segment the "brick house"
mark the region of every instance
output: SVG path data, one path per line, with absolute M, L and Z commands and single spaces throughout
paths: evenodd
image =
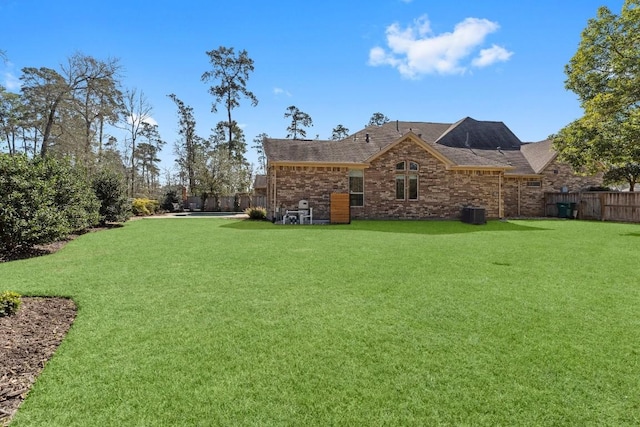
M 267 161 L 267 207 L 270 218 L 277 218 L 286 209 L 294 209 L 300 200 L 308 200 L 315 219 L 329 219 L 331 193 L 349 193 L 352 219 L 425 218 L 458 218 L 464 206 L 484 207 L 488 218 L 544 216 L 544 193 L 552 191 L 577 191 L 602 184 L 601 177 L 575 175 L 569 166 L 558 162 L 550 140 L 524 144 L 502 122 L 478 121 L 468 117 L 452 124 L 421 122 L 389 122 L 381 126 L 370 126 L 340 141 L 274 139 L 266 138 L 263 143 Z

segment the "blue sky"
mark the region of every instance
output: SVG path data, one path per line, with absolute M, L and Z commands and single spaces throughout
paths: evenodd
M 285 137 L 288 123 L 283 116 L 287 106 L 294 105 L 311 116 L 315 125 L 308 130 L 307 137 L 327 139 L 338 123 L 354 132 L 364 126 L 374 112 L 382 112 L 393 120 L 442 122 L 451 123 L 468 116 L 481 120 L 503 121 L 523 142 L 543 140 L 582 114 L 574 94 L 564 89 L 564 66 L 576 51 L 583 28 L 603 4 L 619 14 L 624 0 L 526 0 L 514 1 L 482 0 L 437 1 L 433 0 L 277 1 L 240 0 L 228 1 L 152 1 L 0 0 L 0 49 L 5 50 L 10 62 L 0 65 L 0 84 L 17 92 L 22 67 L 48 67 L 57 69 L 72 54 L 81 52 L 99 59 L 118 58 L 124 69 L 123 86 L 143 91 L 153 108 L 153 117 L 167 143 L 162 155 L 163 167 L 172 167 L 178 120 L 176 107 L 166 95 L 172 93 L 194 108 L 200 136 L 207 137 L 215 124 L 225 118 L 223 109 L 211 114 L 212 99 L 200 77 L 210 67 L 205 52 L 223 46 L 245 49 L 256 64 L 247 86 L 260 99 L 257 108 L 245 100 L 233 113 L 234 119 L 243 127 L 249 147 L 256 135 L 263 132 L 273 137 Z M 255 164 L 257 155 L 251 148 L 246 157 Z

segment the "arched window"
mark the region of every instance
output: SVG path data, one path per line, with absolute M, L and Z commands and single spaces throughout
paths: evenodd
M 396 175 L 395 179 L 396 189 L 396 200 L 418 200 L 419 196 L 418 194 L 419 172 L 419 164 L 413 161 L 403 162 L 396 163 Z M 408 170 L 404 168 L 407 163 L 409 165 Z

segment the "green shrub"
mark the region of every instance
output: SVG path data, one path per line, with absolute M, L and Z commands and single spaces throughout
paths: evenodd
M 91 181 L 88 176 L 85 170 L 78 166 L 73 166 L 68 159 L 56 159 L 50 158 L 45 161 L 46 168 L 50 176 L 44 179 L 50 179 L 55 189 L 55 204 L 57 208 L 62 211 L 67 222 L 70 232 L 80 231 L 99 224 L 99 218 L 100 202 L 97 198 L 91 185 Z
M 9 291 L 4 292 L 0 293 L 0 317 L 9 316 L 15 314 L 19 309 L 22 303 L 21 295 L 17 293 Z
M 132 203 L 132 210 L 134 215 L 139 216 L 145 216 L 152 215 L 158 210 L 160 205 L 157 200 L 153 200 L 146 198 L 135 198 Z
M 131 216 L 131 207 L 126 194 L 127 190 L 122 175 L 110 170 L 105 169 L 97 174 L 93 179 L 92 185 L 96 196 L 100 202 L 99 219 L 102 226 L 108 222 L 124 222 Z
M 147 209 L 146 202 L 147 199 L 139 198 L 137 198 L 132 201 L 132 213 L 137 216 L 147 216 L 151 214 L 149 210 Z
M 179 209 L 182 201 L 178 195 L 177 191 L 171 190 L 166 193 L 160 206 L 163 210 L 169 212 L 173 212 Z
M 0 249 L 9 252 L 20 250 L 27 250 L 36 245 L 47 243 L 61 239 L 75 231 L 79 231 L 99 223 L 99 202 L 89 185 L 83 171 L 73 166 L 66 160 L 39 157 L 31 159 L 23 155 L 12 156 L 0 153 Z
M 262 207 L 250 207 L 246 209 L 245 209 L 244 213 L 248 215 L 250 219 L 255 220 L 265 220 L 267 216 L 267 212 L 266 208 Z

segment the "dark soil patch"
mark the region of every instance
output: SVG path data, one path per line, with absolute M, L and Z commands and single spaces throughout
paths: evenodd
M 69 236 L 67 239 L 43 245 L 38 245 L 32 248 L 7 253 L 5 252 L 0 252 L 0 262 L 5 262 L 17 260 L 26 259 L 51 254 L 65 246 L 69 241 L 78 236 Z
M 22 297 L 23 303 L 19 311 L 11 316 L 0 317 L 0 425 L 6 425 L 26 396 L 30 388 L 67 333 L 75 318 L 76 312 L 76 307 L 72 299 L 62 298 Z

